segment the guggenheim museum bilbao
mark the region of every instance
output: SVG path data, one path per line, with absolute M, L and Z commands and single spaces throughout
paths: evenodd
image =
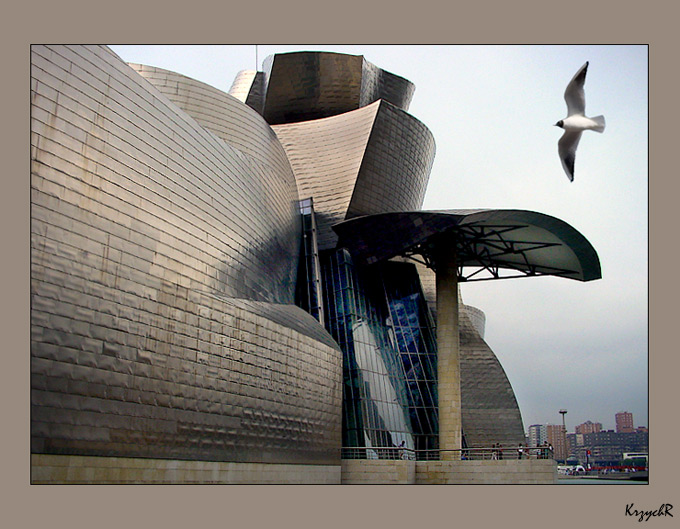
M 409 465 L 409 482 L 420 482 L 420 464 L 473 465 L 465 450 L 499 443 L 510 448 L 525 440 L 518 404 L 503 368 L 484 340 L 484 314 L 459 300 L 459 281 L 551 275 L 588 282 L 601 276 L 598 256 L 588 241 L 568 224 L 542 213 L 516 210 L 421 211 L 436 146 L 429 129 L 407 112 L 415 87 L 411 82 L 371 64 L 362 56 L 309 51 L 268 56 L 261 71 L 240 71 L 228 93 L 168 70 L 124 62 L 106 46 L 31 46 L 31 482 L 36 483 L 343 483 L 372 464 Z

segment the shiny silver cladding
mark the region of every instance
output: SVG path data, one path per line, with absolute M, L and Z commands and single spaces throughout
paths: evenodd
M 365 60 L 363 56 L 324 52 L 295 52 L 268 56 L 263 63 L 265 82 L 264 118 L 271 124 L 291 123 L 333 116 L 354 110 L 382 99 L 404 110 L 408 109 L 415 87 L 410 81 L 379 68 Z
M 255 112 L 229 112 L 235 101 L 228 97 L 215 114 L 235 120 L 235 130 L 218 137 L 219 118 L 210 132 L 196 120 L 210 121 L 210 116 L 192 118 L 104 47 L 77 46 L 31 47 L 31 316 L 32 452 L 259 462 L 339 463 L 341 390 L 341 352 L 313 318 L 292 305 L 300 232 L 297 188 L 291 172 L 283 169 L 273 135 Z M 240 133 L 244 143 L 234 147 Z
M 276 176 L 283 175 L 288 182 L 294 179 L 286 154 L 272 129 L 257 112 L 233 96 L 204 83 L 171 71 L 146 65 L 128 64 L 178 107 L 192 117 L 202 126 L 216 135 L 230 145 L 262 164 L 271 166 Z
M 254 70 L 242 70 L 237 75 L 228 93 L 241 101 L 262 115 L 264 103 L 264 72 L 258 72 Z
M 488 447 L 495 443 L 499 443 L 506 447 L 515 447 L 520 443 L 524 443 L 524 430 L 522 418 L 514 392 L 505 372 L 497 357 L 481 336 L 473 321 L 475 314 L 470 312 L 467 307 L 462 307 L 459 317 L 460 349 L 461 411 L 462 427 L 468 447 Z
M 369 214 L 419 209 L 422 205 L 435 153 L 435 144 L 431 132 L 417 119 L 385 101 L 377 101 L 365 107 L 328 118 L 273 126 L 288 156 L 298 183 L 300 196 L 313 196 L 319 231 L 319 250 L 334 248 L 338 239 L 331 226 L 346 219 Z

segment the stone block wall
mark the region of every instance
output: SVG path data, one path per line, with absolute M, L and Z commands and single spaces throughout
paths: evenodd
M 31 480 L 32 484 L 340 484 L 341 465 L 308 465 L 222 462 L 103 457 L 72 456 L 32 454 Z
M 342 460 L 342 484 L 416 484 L 416 462 L 405 460 Z
M 416 466 L 416 483 L 422 484 L 555 484 L 557 480 L 556 463 L 552 460 L 491 460 L 487 461 L 428 461 L 418 462 Z

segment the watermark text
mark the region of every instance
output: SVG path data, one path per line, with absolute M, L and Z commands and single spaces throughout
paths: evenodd
M 628 516 L 637 517 L 639 522 L 648 521 L 653 517 L 668 517 L 666 516 L 674 517 L 670 510 L 674 509 L 672 504 L 662 504 L 658 509 L 652 510 L 639 510 L 634 508 L 634 503 L 626 504 L 625 515 Z

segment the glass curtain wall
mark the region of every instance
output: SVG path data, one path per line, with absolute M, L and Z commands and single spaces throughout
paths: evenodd
M 390 315 L 386 325 L 404 373 L 404 383 L 407 389 L 410 420 L 416 433 L 416 450 L 436 449 L 438 445 L 437 390 L 437 376 L 435 326 L 423 295 L 417 270 L 412 263 L 385 263 L 380 273 L 386 301 Z
M 343 447 L 366 448 L 368 457 L 391 457 L 392 451 L 370 450 L 374 447 L 391 448 L 402 446 L 410 449 L 425 450 L 438 448 L 437 385 L 435 326 L 423 295 L 417 270 L 412 263 L 389 262 L 367 267 L 355 267 L 346 248 L 319 253 L 316 242 L 316 225 L 312 199 L 300 200 L 303 231 L 297 289 L 297 304 L 321 321 L 343 350 Z
M 327 328 L 339 344 L 344 354 L 344 390 L 343 445 L 347 447 L 404 447 L 419 450 L 437 447 L 436 353 L 432 321 L 424 301 L 415 267 L 407 263 L 387 263 L 364 269 L 356 269 L 346 249 L 321 254 L 321 264 Z M 381 450 L 372 454 L 368 456 L 381 457 Z

